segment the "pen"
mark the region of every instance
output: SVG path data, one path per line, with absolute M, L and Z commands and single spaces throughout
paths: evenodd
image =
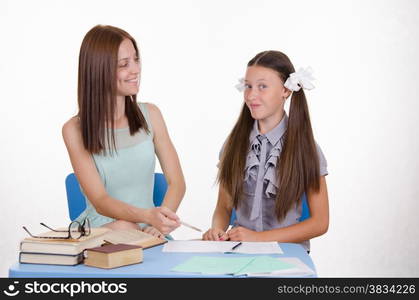
M 242 242 L 237 243 L 239 244 L 234 245 L 231 249 L 231 251 L 235 250 L 237 248 L 241 245 L 242 245 Z
M 182 221 L 180 223 L 185 226 L 197 231 L 202 232 L 202 230 L 196 227 Z

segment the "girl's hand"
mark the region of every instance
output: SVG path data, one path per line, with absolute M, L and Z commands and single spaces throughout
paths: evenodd
M 258 238 L 259 236 L 259 232 L 253 231 L 243 227 L 239 226 L 233 228 L 227 232 L 228 238 L 232 241 L 262 241 Z
M 207 232 L 205 232 L 203 236 L 203 240 L 222 241 L 228 240 L 228 237 L 225 231 L 221 229 L 214 228 L 210 228 Z
M 143 229 L 144 232 L 152 235 L 156 237 L 164 239 L 163 238 L 165 237 L 162 233 L 152 226 L 150 226 L 146 225 Z
M 178 216 L 172 211 L 169 208 L 161 206 L 163 207 L 158 207 L 147 209 L 147 219 L 146 223 L 147 223 L 154 227 L 160 232 L 164 234 L 168 234 L 180 226 L 180 220 Z

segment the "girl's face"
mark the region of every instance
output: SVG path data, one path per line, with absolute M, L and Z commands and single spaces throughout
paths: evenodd
M 118 53 L 117 72 L 117 96 L 128 96 L 137 94 L 139 89 L 140 70 L 139 61 L 136 51 L 131 40 L 125 38 L 120 45 Z
M 283 83 L 277 72 L 269 68 L 258 66 L 251 66 L 247 68 L 245 79 L 245 84 L 244 99 L 251 113 L 252 118 L 260 121 L 264 121 L 269 119 L 279 122 L 284 109 L 284 104 L 286 99 L 290 94 L 291 92 L 283 86 Z M 278 120 L 274 120 L 277 116 Z

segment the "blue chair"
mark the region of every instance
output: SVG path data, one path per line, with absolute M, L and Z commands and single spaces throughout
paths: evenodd
M 301 216 L 299 220 L 301 222 L 309 218 L 310 216 L 309 207 L 308 205 L 306 193 L 304 193 L 302 197 L 302 212 Z
M 305 192 L 302 196 L 302 213 L 300 219 L 299 217 L 299 222 L 301 222 L 309 218 L 310 216 L 309 208 L 307 200 L 306 194 Z M 230 220 L 230 225 L 233 225 L 236 218 L 236 213 L 234 208 L 233 208 Z
M 161 206 L 162 203 L 168 187 L 167 184 L 164 174 L 160 173 L 155 173 L 154 180 L 153 199 L 154 205 L 157 207 Z
M 66 177 L 65 181 L 67 197 L 69 213 L 70 218 L 72 221 L 78 217 L 86 208 L 86 200 L 83 194 L 80 189 L 80 186 L 76 177 L 73 172 Z M 167 183 L 163 174 L 161 173 L 155 173 L 154 181 L 153 198 L 153 202 L 156 207 L 161 205 L 167 190 Z
M 86 202 L 85 198 L 80 189 L 78 181 L 74 173 L 71 173 L 66 177 L 65 182 L 66 189 L 69 214 L 71 221 L 75 219 L 85 210 L 86 206 Z

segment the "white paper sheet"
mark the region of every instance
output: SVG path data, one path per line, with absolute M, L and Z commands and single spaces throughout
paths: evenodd
M 231 253 L 254 254 L 280 254 L 284 253 L 277 242 L 243 242 L 240 246 L 233 250 L 231 249 L 239 242 L 227 241 L 183 241 L 177 240 L 175 241 L 170 241 L 164 245 L 163 252 L 177 252 L 200 253 L 208 253 L 212 252 L 221 253 Z
M 277 259 L 292 264 L 296 266 L 295 268 L 291 268 L 275 271 L 268 273 L 255 273 L 247 274 L 248 276 L 267 277 L 301 277 L 315 275 L 315 273 L 312 269 L 302 262 L 299 258 L 295 257 L 282 257 Z

